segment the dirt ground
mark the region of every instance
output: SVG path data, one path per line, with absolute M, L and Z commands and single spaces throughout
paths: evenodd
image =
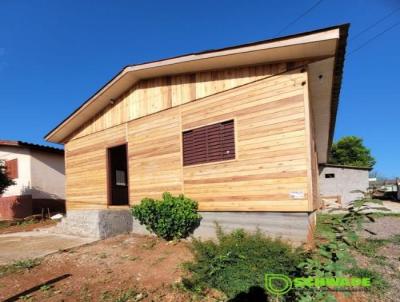
M 5 234 L 18 232 L 22 232 L 31 231 L 40 228 L 45 228 L 54 226 L 57 222 L 52 220 L 44 220 L 42 221 L 33 221 L 23 222 L 19 224 L 11 225 L 8 224 L 11 222 L 3 221 L 0 224 L 0 234 Z
M 190 296 L 181 290 L 176 289 L 176 285 L 180 280 L 182 273 L 181 263 L 191 259 L 191 254 L 186 243 L 182 242 L 171 244 L 153 237 L 134 235 L 122 235 L 45 257 L 38 266 L 0 277 L 0 301 L 12 298 L 15 300 L 19 298 L 31 301 L 128 301 L 120 298 L 130 297 L 132 301 L 190 301 Z M 57 280 L 49 286 L 42 285 L 53 279 Z
M 193 294 L 183 290 L 179 283 L 185 273 L 182 267 L 183 263 L 192 259 L 192 255 L 187 242 L 170 243 L 153 237 L 130 234 L 118 236 L 47 256 L 41 260 L 40 264 L 29 269 L 20 269 L 11 273 L 2 271 L 0 266 L 0 301 L 112 301 L 177 302 L 200 301 L 192 299 Z M 399 301 L 398 296 L 400 289 L 400 245 L 391 242 L 380 247 L 374 257 L 367 257 L 357 254 L 356 259 L 360 266 L 378 271 L 390 285 L 384 294 L 378 298 L 362 294 L 354 294 L 349 297 L 344 297 L 341 293 L 339 301 Z M 395 217 L 382 217 L 365 226 L 378 235 L 362 234 L 366 237 L 373 236 L 374 239 L 387 239 L 400 234 L 400 216 Z M 220 301 L 217 293 L 210 292 L 203 301 Z
M 354 256 L 361 267 L 362 267 L 371 269 L 381 274 L 384 279 L 389 284 L 389 288 L 385 292 L 383 296 L 379 298 L 379 302 L 387 301 L 390 302 L 400 301 L 399 292 L 400 294 L 400 247 L 399 243 L 388 242 L 379 247 L 373 257 L 368 257 L 358 254 Z M 400 216 L 388 217 L 383 217 L 379 218 L 373 223 L 368 223 L 364 225 L 365 228 L 375 233 L 376 235 L 364 231 L 361 235 L 365 238 L 376 240 L 388 240 L 394 236 L 400 236 Z

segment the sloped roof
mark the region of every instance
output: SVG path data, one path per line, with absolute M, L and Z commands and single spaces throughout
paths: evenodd
M 0 147 L 3 146 L 11 147 L 24 148 L 32 149 L 50 153 L 64 154 L 64 150 L 59 148 L 56 148 L 48 146 L 31 143 L 21 141 L 5 140 L 0 140 Z
M 44 139 L 56 143 L 63 143 L 67 137 L 109 104 L 111 100 L 116 99 L 136 82 L 141 79 L 169 75 L 215 69 L 263 63 L 275 62 L 309 58 L 334 56 L 335 60 L 334 74 L 332 90 L 330 130 L 329 142 L 332 142 L 340 89 L 347 36 L 349 24 L 335 26 L 297 34 L 218 49 L 214 49 L 182 55 L 165 59 L 126 66 L 108 82 L 46 135 Z

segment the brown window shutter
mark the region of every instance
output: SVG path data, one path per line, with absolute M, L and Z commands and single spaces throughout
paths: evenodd
M 235 158 L 234 120 L 230 120 L 228 121 L 206 126 L 183 132 L 183 162 L 184 166 L 189 165 L 211 162 L 233 159 Z
M 14 179 L 18 178 L 18 160 L 16 159 L 12 159 L 14 160 L 7 160 L 5 165 L 6 167 L 7 172 L 8 176 L 10 179 Z

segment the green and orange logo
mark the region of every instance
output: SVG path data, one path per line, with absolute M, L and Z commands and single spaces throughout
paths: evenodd
M 287 293 L 292 289 L 300 289 L 305 290 L 313 288 L 329 290 L 335 290 L 337 291 L 341 289 L 346 290 L 350 290 L 360 288 L 367 288 L 371 286 L 371 278 L 345 277 L 294 277 L 292 278 L 286 275 L 280 274 L 271 274 L 267 273 L 269 274 L 265 274 L 265 289 L 270 293 L 277 296 L 283 295 Z

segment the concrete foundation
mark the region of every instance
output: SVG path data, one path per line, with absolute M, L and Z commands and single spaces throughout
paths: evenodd
M 216 230 L 215 225 L 216 221 L 225 231 L 231 231 L 240 228 L 249 231 L 255 231 L 258 229 L 267 235 L 277 237 L 297 243 L 309 241 L 310 233 L 313 229 L 315 223 L 314 219 L 315 213 L 286 213 L 264 212 L 200 212 L 203 218 L 200 225 L 194 232 L 194 236 L 204 239 L 211 239 L 216 237 Z M 145 227 L 132 217 L 129 209 L 113 210 L 80 210 L 68 211 L 67 217 L 56 227 L 56 231 L 65 234 L 72 234 L 87 237 L 106 238 L 118 234 L 131 232 L 135 233 L 148 235 L 150 234 Z
M 204 239 L 216 238 L 215 227 L 215 221 L 221 226 L 224 231 L 231 231 L 240 228 L 249 231 L 255 231 L 258 229 L 267 235 L 273 237 L 280 237 L 283 239 L 298 243 L 307 241 L 307 237 L 309 233 L 310 228 L 309 213 L 287 213 L 265 212 L 200 212 L 203 218 L 200 227 L 195 230 L 194 235 L 196 237 L 200 237 Z
M 103 210 L 76 210 L 68 211 L 66 217 L 55 227 L 53 231 L 59 233 L 76 235 L 84 237 L 93 237 L 102 239 L 123 233 L 127 233 L 132 231 L 133 220 L 130 211 L 126 209 L 117 210 L 117 209 L 110 210 L 107 209 Z

